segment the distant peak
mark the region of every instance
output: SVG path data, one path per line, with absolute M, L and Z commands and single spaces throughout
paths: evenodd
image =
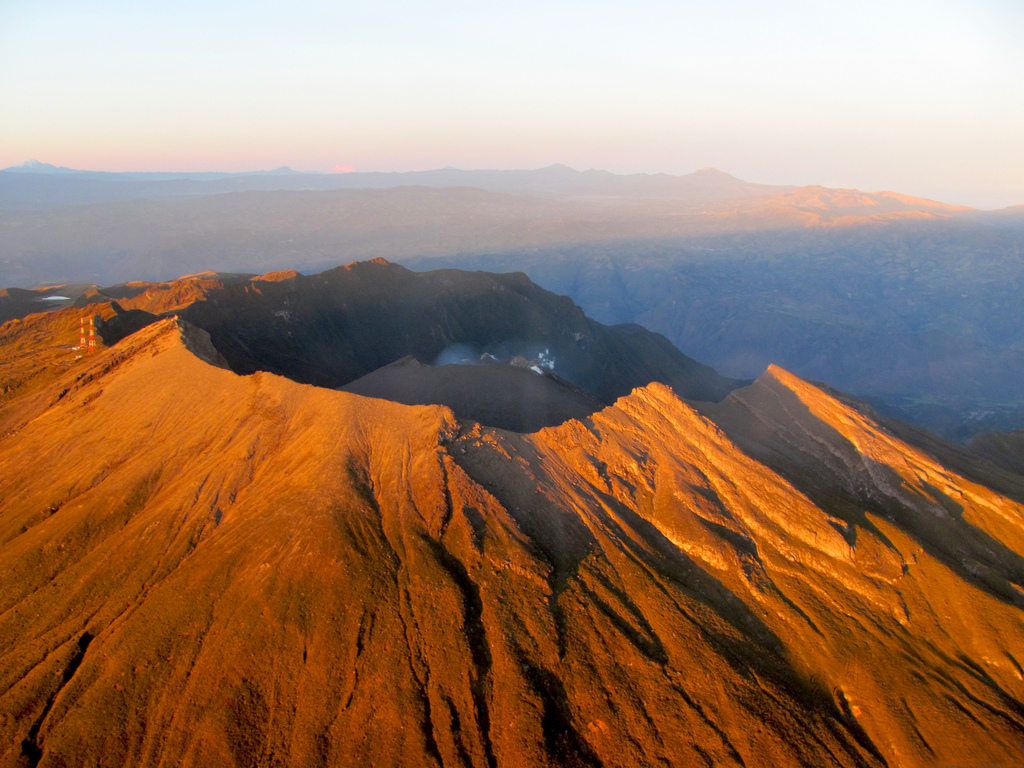
M 292 279 L 299 276 L 299 273 L 295 270 L 285 270 L 266 273 L 253 278 L 253 281 L 276 282 L 280 282 Z
M 576 170 L 564 164 L 557 163 L 538 169 L 542 172 L 562 172 L 577 173 Z
M 712 166 L 709 166 L 695 171 L 692 175 L 694 176 L 709 177 L 714 177 L 724 179 L 733 179 L 737 178 L 730 174 Z
M 15 172 L 40 173 L 75 173 L 73 169 L 55 166 L 48 163 L 44 163 L 34 159 L 30 159 L 23 162 L 4 169 L 4 171 Z
M 762 375 L 762 377 L 783 381 L 789 379 L 795 378 L 790 372 L 775 363 L 771 363 Z
M 382 257 L 376 257 L 368 260 L 350 262 L 344 265 L 341 265 L 336 269 L 348 272 L 355 270 L 364 269 L 370 265 L 397 268 L 401 269 L 400 265 L 395 265 L 388 261 Z

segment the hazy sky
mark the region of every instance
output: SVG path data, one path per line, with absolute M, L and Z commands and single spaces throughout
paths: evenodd
M 988 208 L 1024 202 L 1024 3 L 1019 0 L 704 0 L 648 1 L 442 2 L 230 1 L 0 0 L 0 168 L 32 158 L 70 167 L 109 170 L 249 170 L 287 165 L 301 170 L 418 170 L 450 165 L 465 168 L 534 168 L 557 162 L 622 172 L 687 173 L 710 164 L 751 181 L 889 189 Z

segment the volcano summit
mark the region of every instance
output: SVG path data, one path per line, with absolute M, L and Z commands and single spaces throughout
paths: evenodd
M 447 271 L 418 275 L 385 263 L 363 263 L 316 275 L 196 276 L 166 284 L 133 284 L 86 292 L 77 306 L 11 321 L 0 328 L 0 764 L 130 766 L 1018 766 L 1024 730 L 1024 477 L 878 420 L 864 406 L 773 366 L 754 383 L 724 379 L 638 326 L 602 326 L 521 276 Z M 74 348 L 83 315 L 98 316 L 103 349 L 92 356 Z M 453 351 L 476 366 L 433 365 Z

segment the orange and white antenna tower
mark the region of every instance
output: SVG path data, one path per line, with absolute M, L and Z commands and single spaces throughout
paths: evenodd
M 95 324 L 95 319 L 90 317 L 89 324 L 88 353 L 96 352 Z
M 86 350 L 86 339 L 85 324 L 85 320 L 84 316 L 80 318 L 80 343 L 78 349 L 82 350 Z

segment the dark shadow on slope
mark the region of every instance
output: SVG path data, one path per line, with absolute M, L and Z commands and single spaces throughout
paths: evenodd
M 125 310 L 115 300 L 109 303 L 115 315 L 107 320 L 97 317 L 97 330 L 104 344 L 108 347 L 112 346 L 126 337 L 162 319 L 159 315 L 136 309 Z
M 476 711 L 477 723 L 489 768 L 496 768 L 497 761 L 493 750 L 490 715 L 487 692 L 492 665 L 492 657 L 483 617 L 483 605 L 478 584 L 474 582 L 465 565 L 440 542 L 423 535 L 422 540 L 457 585 L 463 604 L 463 629 L 476 672 L 470 682 L 470 686 Z M 453 719 L 458 717 L 457 710 L 452 706 Z
M 59 686 L 48 699 L 41 713 L 31 728 L 27 737 L 21 744 L 21 756 L 29 767 L 34 768 L 42 761 L 43 751 L 39 738 L 40 728 L 52 709 L 59 694 L 70 681 L 81 665 L 86 652 L 95 635 L 87 631 L 80 636 L 72 653 L 62 673 L 62 678 Z
M 1024 430 L 1010 432 L 988 432 L 976 436 L 969 442 L 968 447 L 973 454 L 1011 473 L 1017 478 L 1021 478 L 1021 484 L 1024 485 Z M 1024 504 L 1024 492 L 1018 498 Z
M 571 706 L 562 681 L 553 673 L 524 659 L 522 665 L 526 679 L 542 701 L 543 709 L 541 724 L 547 753 L 557 760 L 557 764 L 569 768 L 601 768 L 603 764 L 574 726 Z

